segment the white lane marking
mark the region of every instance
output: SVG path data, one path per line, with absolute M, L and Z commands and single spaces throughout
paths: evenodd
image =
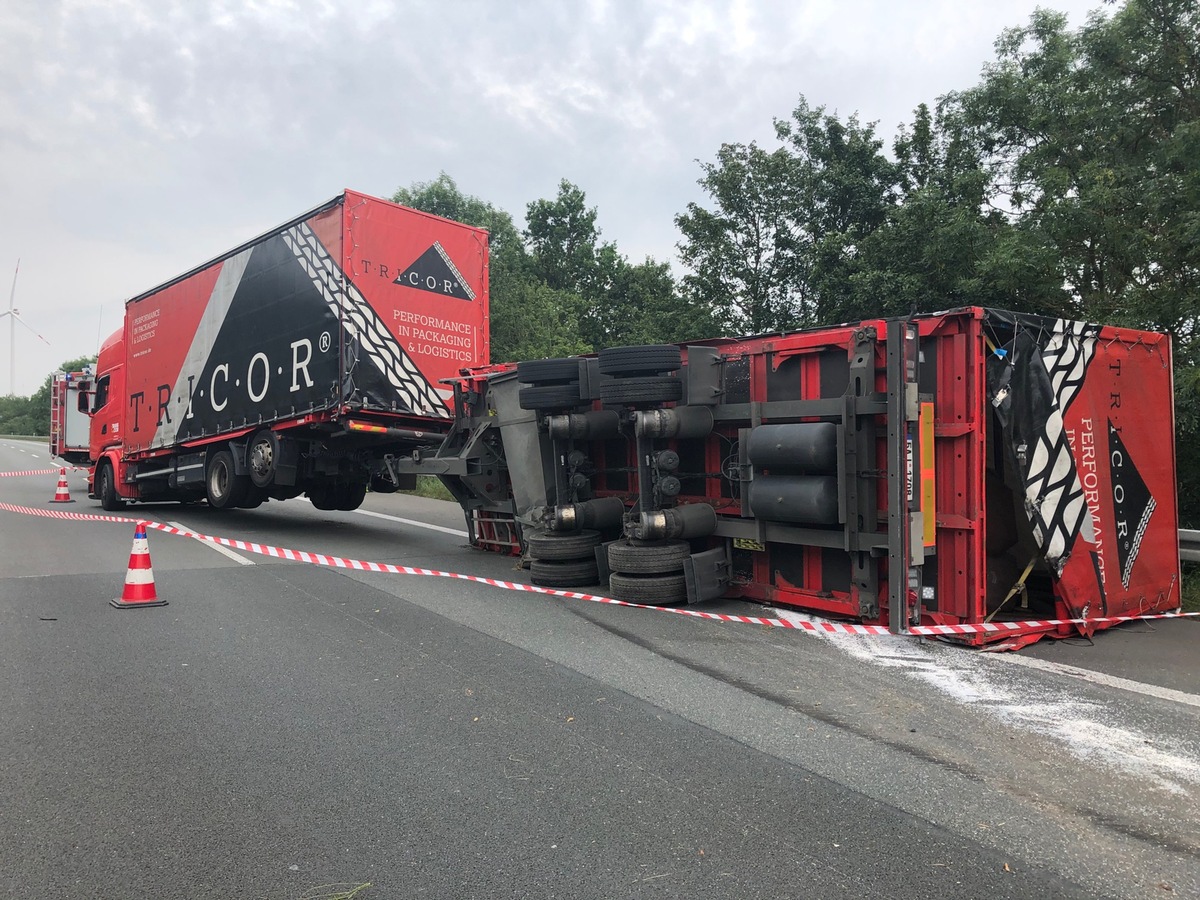
M 469 537 L 467 532 L 446 527 L 376 512 L 360 509 L 355 511 L 363 515 L 426 529 L 460 537 L 465 539 Z
M 953 700 L 995 717 L 1006 726 L 1028 730 L 1056 741 L 1079 760 L 1097 762 L 1173 794 L 1188 795 L 1200 784 L 1200 746 L 1177 737 L 1130 728 L 1111 697 L 1090 701 L 1068 696 L 1061 688 L 1019 678 L 1014 668 L 1003 671 L 995 663 L 1012 659 L 935 641 L 913 642 L 910 638 L 876 635 L 866 636 L 817 633 L 813 636 L 830 642 L 848 655 L 930 685 Z M 775 614 L 787 620 L 821 621 L 818 617 L 782 610 Z
M 193 538 L 203 545 L 233 560 L 242 565 L 255 565 L 254 561 L 242 556 L 234 551 L 222 545 L 207 541 L 202 540 L 199 538 Z M 181 523 L 172 521 L 167 524 L 184 531 L 192 531 L 189 527 Z
M 407 525 L 418 527 L 463 538 L 469 538 L 468 532 L 410 519 L 366 510 L 359 509 L 354 511 L 359 514 Z M 311 502 L 307 497 L 297 498 L 310 504 Z
M 1022 666 L 1080 679 L 1089 682 L 1200 708 L 1200 696 L 1176 690 L 1110 675 L 1062 663 L 1030 657 L 996 654 L 991 657 L 994 661 Z

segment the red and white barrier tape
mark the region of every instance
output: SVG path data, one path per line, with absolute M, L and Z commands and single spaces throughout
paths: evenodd
M 449 578 L 484 584 L 508 590 L 548 595 L 633 608 L 654 610 L 714 621 L 731 622 L 826 633 L 866 635 L 886 635 L 891 633 L 887 626 L 821 621 L 815 622 L 709 612 L 682 607 L 654 606 L 589 594 L 457 573 L 332 556 L 203 534 L 140 518 L 86 514 L 26 507 L 0 502 L 0 510 L 47 518 L 104 523 L 144 523 L 147 527 L 169 534 L 191 538 L 269 557 L 322 566 L 378 573 Z M 1024 633 L 1042 631 L 1062 625 L 1103 625 L 1145 620 L 1193 617 L 1200 613 L 1158 613 L 1145 615 L 946 625 L 913 626 L 908 633 L 919 636 L 962 635 L 984 633 Z
M 8 472 L 0 472 L 0 477 L 34 476 L 54 474 L 58 474 L 59 468 L 51 468 L 49 469 L 31 470 Z

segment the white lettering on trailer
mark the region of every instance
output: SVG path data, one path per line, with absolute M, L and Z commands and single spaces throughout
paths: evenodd
M 213 411 L 218 412 L 224 409 L 228 401 L 227 397 L 221 401 L 219 405 L 216 401 L 216 388 L 215 384 L 218 373 L 222 373 L 226 384 L 228 383 L 229 377 L 229 369 L 228 364 L 222 363 L 214 368 L 210 384 L 210 403 Z
M 312 344 L 307 338 L 291 343 L 292 355 L 292 381 L 290 392 L 296 392 L 301 389 L 297 379 L 298 372 L 303 371 L 305 387 L 313 387 L 313 382 L 308 371 L 308 366 L 312 356 Z M 299 348 L 304 348 L 304 358 L 300 360 Z
M 196 326 L 172 391 L 172 398 L 188 397 L 190 402 L 194 382 L 198 382 L 211 360 L 214 338 L 220 331 L 241 281 L 253 248 L 242 251 L 224 261 L 200 319 Z M 175 442 L 180 421 L 186 421 L 185 417 L 159 427 L 150 442 L 150 447 L 170 446 Z M 215 371 L 210 386 L 210 401 L 215 411 L 224 409 L 226 401 L 217 406 L 213 395 L 216 378 Z M 222 374 L 226 385 L 230 379 L 226 365 Z M 203 392 L 203 384 L 196 385 Z
M 248 365 L 247 374 L 247 393 L 252 402 L 260 402 L 266 394 L 269 386 L 270 370 L 269 361 L 265 353 L 259 352 L 252 357 Z M 255 365 L 257 360 L 261 360 L 264 373 L 261 391 L 256 393 L 252 384 Z

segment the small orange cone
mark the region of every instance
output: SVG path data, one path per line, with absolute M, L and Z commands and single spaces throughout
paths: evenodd
M 70 496 L 67 481 L 66 468 L 62 467 L 59 472 L 59 478 L 55 495 L 50 502 L 55 503 L 68 503 L 75 502 Z
M 167 605 L 167 601 L 157 599 L 146 531 L 146 521 L 139 521 L 136 526 L 122 597 L 110 601 L 111 605 L 117 608 L 150 607 Z

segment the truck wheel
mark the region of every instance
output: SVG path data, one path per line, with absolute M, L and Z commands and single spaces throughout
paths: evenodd
M 279 455 L 279 438 L 270 428 L 263 428 L 252 438 L 247 451 L 247 465 L 250 479 L 254 486 L 261 488 L 269 487 L 274 480 L 276 463 Z
M 683 570 L 685 561 L 691 554 L 690 544 L 686 541 L 668 541 L 658 545 L 638 545 L 622 541 L 613 543 L 608 546 L 608 562 L 611 571 L 626 574 L 648 574 L 652 575 L 676 573 Z
M 266 490 L 253 485 L 250 485 L 244 498 L 238 504 L 238 508 L 243 509 L 255 509 L 262 505 L 268 498 Z
M 339 511 L 352 511 L 358 509 L 363 503 L 366 492 L 366 482 L 358 482 L 338 487 L 334 493 L 335 506 Z
M 531 581 L 536 585 L 547 587 L 573 587 L 599 584 L 598 568 L 594 560 L 572 561 L 548 561 L 534 560 L 530 567 Z
M 232 453 L 226 448 L 213 454 L 209 459 L 206 476 L 206 493 L 209 505 L 217 509 L 226 509 L 238 507 L 244 499 L 249 488 L 249 479 L 244 475 L 236 475 Z
M 655 576 L 624 575 L 619 573 L 613 573 L 610 577 L 610 591 L 614 599 L 651 605 L 665 605 L 687 601 L 686 583 L 684 574 Z
M 579 358 L 555 358 L 553 359 L 528 360 L 517 362 L 518 381 L 531 385 L 542 385 L 565 384 L 579 379 Z
M 109 511 L 117 511 L 125 508 L 125 501 L 120 498 L 116 491 L 115 478 L 111 464 L 104 462 L 99 466 L 96 476 L 96 493 L 104 510 Z
M 324 511 L 331 511 L 336 509 L 336 486 L 328 484 L 318 484 L 307 488 L 306 493 L 314 508 Z
M 682 383 L 677 376 L 634 376 L 614 379 L 600 384 L 600 397 L 603 403 L 610 405 L 652 403 L 680 400 L 682 396 Z
M 592 530 L 586 530 L 572 534 L 560 534 L 554 533 L 529 535 L 527 539 L 527 547 L 530 557 L 539 560 L 568 560 L 591 559 L 594 555 L 594 548 L 600 544 L 600 532 Z
M 655 375 L 665 372 L 678 370 L 681 366 L 681 352 L 679 347 L 674 345 L 644 345 L 600 349 L 599 355 L 599 370 L 601 374 L 616 375 Z
M 520 388 L 517 399 L 521 408 L 527 410 L 557 410 L 568 409 L 581 405 L 579 381 L 573 381 L 565 384 L 542 385 Z

